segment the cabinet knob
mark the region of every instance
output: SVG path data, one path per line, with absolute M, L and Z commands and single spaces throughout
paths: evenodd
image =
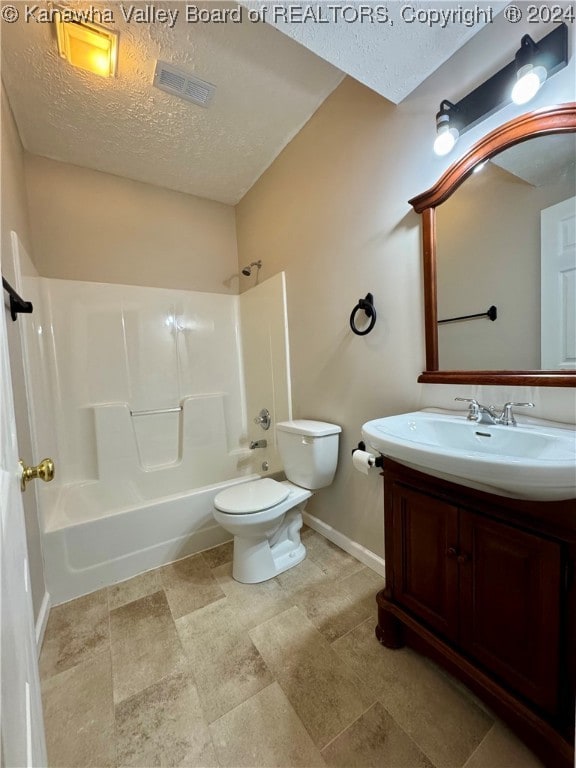
M 457 557 L 458 554 L 458 550 L 454 547 L 449 547 L 447 550 L 447 556 L 452 558 Z
M 463 553 L 464 554 L 459 554 L 457 557 L 457 562 L 460 564 L 464 564 L 470 561 L 471 557 L 467 554 Z

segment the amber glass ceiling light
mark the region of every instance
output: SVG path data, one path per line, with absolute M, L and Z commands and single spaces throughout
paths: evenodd
M 547 79 L 567 65 L 568 61 L 568 27 L 562 23 L 537 43 L 528 35 L 523 36 L 514 60 L 454 105 L 446 100 L 441 101 L 440 110 L 436 116 L 436 127 L 437 135 L 434 144 L 434 152 L 440 156 L 448 154 L 455 144 L 460 134 L 473 127 L 512 101 L 518 105 L 527 103 L 538 91 Z
M 83 22 L 66 22 L 56 19 L 56 28 L 59 54 L 72 65 L 103 77 L 112 77 L 116 76 L 118 40 L 118 34 L 94 24 Z

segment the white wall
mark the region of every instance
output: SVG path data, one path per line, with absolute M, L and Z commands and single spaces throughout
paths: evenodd
M 422 287 L 420 220 L 407 201 L 432 186 L 446 168 L 487 131 L 525 110 L 511 105 L 460 138 L 455 154 L 440 159 L 431 151 L 435 133 L 434 117 L 442 98 L 455 102 L 513 58 L 524 32 L 538 39 L 548 30 L 541 26 L 509 23 L 501 16 L 477 35 L 397 108 L 349 78 L 338 87 L 237 206 L 239 264 L 261 258 L 265 277 L 284 269 L 287 281 L 294 415 L 335 421 L 343 426 L 339 469 L 333 486 L 316 494 L 309 503 L 309 511 L 345 535 L 381 555 L 383 551 L 382 481 L 376 472 L 367 478 L 352 471 L 349 454 L 360 438 L 360 426 L 369 419 L 436 404 L 454 406 L 454 395 L 477 396 L 484 402 L 535 399 L 537 416 L 576 420 L 573 390 L 461 387 L 416 384 L 425 361 Z M 368 292 L 373 292 L 379 317 L 374 331 L 364 338 L 353 336 L 347 324 L 352 307 Z M 530 108 L 575 99 L 574 72 L 570 66 L 550 80 Z
M 44 320 L 37 312 L 26 336 L 31 410 L 34 422 L 33 443 L 56 459 L 57 477 L 42 498 L 43 528 L 48 531 L 153 499 L 261 471 L 262 461 L 268 461 L 270 474 L 282 469 L 276 446 L 274 426 L 265 433 L 252 421 L 261 408 L 268 407 L 274 423 L 291 417 L 284 275 L 280 274 L 239 296 L 41 278 L 29 286 L 38 308 L 44 307 Z M 181 407 L 181 412 L 130 415 L 134 412 Z M 249 451 L 249 441 L 266 438 L 268 448 Z
M 275 425 L 281 421 L 290 420 L 292 412 L 288 330 L 287 326 L 285 277 L 284 273 L 280 273 L 259 284 L 255 285 L 240 296 L 240 312 L 242 353 L 246 400 L 247 422 L 247 437 L 249 441 L 267 440 L 266 449 L 254 449 L 251 458 L 251 471 L 255 473 L 272 473 L 282 471 L 283 467 L 278 451 Z M 272 426 L 266 431 L 253 421 L 264 407 L 270 412 Z M 268 463 L 268 470 L 261 470 L 264 462 Z
M 238 303 L 237 297 L 219 294 L 63 280 L 43 279 L 51 353 L 48 362 L 55 398 L 54 407 L 57 437 L 61 456 L 60 485 L 100 478 L 107 455 L 115 450 L 113 443 L 120 437 L 109 434 L 109 444 L 104 435 L 99 457 L 96 448 L 96 430 L 103 412 L 99 407 L 116 405 L 129 410 L 138 411 L 178 407 L 188 398 L 209 398 L 219 395 L 226 432 L 222 437 L 221 476 L 206 479 L 206 483 L 225 479 L 235 472 L 235 460 L 228 462 L 227 455 L 239 449 L 245 440 L 245 416 L 240 365 Z M 125 449 L 127 453 L 135 444 L 141 471 L 177 463 L 182 458 L 181 415 L 161 414 L 157 416 L 133 417 Z M 162 485 L 157 495 L 171 492 Z M 35 394 L 40 401 L 44 393 L 39 390 Z M 195 485 L 191 474 L 188 487 Z
M 225 293 L 238 293 L 237 256 L 234 211 L 232 206 L 48 159 L 26 154 L 25 166 L 34 258 L 40 274 L 45 277 Z
M 14 257 L 12 246 L 11 231 L 17 232 L 26 250 L 30 249 L 30 238 L 24 181 L 23 150 L 6 96 L 2 85 L 1 94 L 1 142 L 0 147 L 2 163 L 1 184 L 1 256 L 3 274 L 12 285 L 16 285 Z M 31 316 L 20 315 L 17 322 L 8 321 L 8 333 L 19 448 L 22 457 L 28 464 L 35 464 L 45 457 L 34 454 L 28 411 L 22 351 L 22 331 L 32 323 Z M 39 483 L 31 483 L 23 497 L 32 596 L 35 620 L 39 619 L 46 593 L 37 505 L 37 495 L 45 490 L 37 487 Z M 33 280 L 36 272 L 32 263 L 23 252 L 21 265 L 25 274 Z

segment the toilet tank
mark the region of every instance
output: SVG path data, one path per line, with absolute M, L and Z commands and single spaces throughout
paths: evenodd
M 339 435 L 341 427 L 329 423 L 310 420 L 294 420 L 276 423 L 276 431 L 279 450 L 287 479 L 301 487 L 312 490 L 321 488 L 331 484 L 337 467 Z

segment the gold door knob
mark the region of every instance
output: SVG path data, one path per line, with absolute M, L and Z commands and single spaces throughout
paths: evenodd
M 53 459 L 47 458 L 42 460 L 38 466 L 34 467 L 26 466 L 21 458 L 19 463 L 22 470 L 21 479 L 21 489 L 23 493 L 26 489 L 26 484 L 33 479 L 39 478 L 46 482 L 53 481 L 55 472 Z

